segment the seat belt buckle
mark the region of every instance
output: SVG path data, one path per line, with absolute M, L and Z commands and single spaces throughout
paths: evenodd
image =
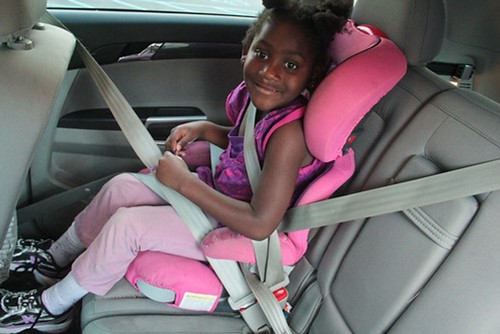
M 272 292 L 274 296 L 278 302 L 282 307 L 284 310 L 287 306 L 288 292 L 286 288 L 282 287 Z M 243 312 L 248 308 L 258 303 L 257 299 L 253 304 L 242 307 L 238 311 Z
M 263 311 L 256 299 L 255 302 L 249 305 L 243 307 L 238 310 L 253 333 L 270 333 L 269 327 L 269 323 Z M 272 292 L 276 299 L 280 305 L 282 310 L 285 318 L 289 316 L 291 309 L 291 305 L 287 301 L 289 295 L 287 289 L 284 287 L 280 287 Z
M 281 302 L 285 300 L 285 303 L 288 297 L 288 292 L 285 286 L 274 291 L 273 294 L 280 304 L 281 304 Z

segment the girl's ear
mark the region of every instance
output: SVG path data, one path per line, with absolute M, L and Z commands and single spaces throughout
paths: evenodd
M 307 87 L 311 93 L 312 93 L 322 80 L 324 78 L 326 70 L 323 66 L 315 66 L 313 70 L 309 84 Z
M 248 47 L 243 47 L 242 52 L 242 56 L 241 54 L 240 60 L 241 64 L 244 64 L 247 56 L 248 51 Z

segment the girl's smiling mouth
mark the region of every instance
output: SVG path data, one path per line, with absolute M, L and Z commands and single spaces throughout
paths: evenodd
M 268 95 L 272 95 L 281 93 L 281 90 L 274 87 L 270 85 L 267 85 L 263 83 L 258 82 L 254 82 L 254 84 L 256 88 L 261 94 Z

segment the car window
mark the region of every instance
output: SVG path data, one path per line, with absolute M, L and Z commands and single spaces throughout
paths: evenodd
M 250 16 L 256 16 L 263 8 L 261 0 L 185 0 L 181 1 L 175 0 L 123 0 L 119 1 L 111 0 L 48 0 L 48 8 L 66 8 L 93 9 L 147 11 L 175 12 L 186 13 L 199 13 L 223 15 Z

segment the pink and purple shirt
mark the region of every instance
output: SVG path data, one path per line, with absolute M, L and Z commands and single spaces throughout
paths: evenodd
M 246 86 L 244 81 L 229 94 L 226 103 L 226 111 L 230 120 L 234 125 L 228 136 L 229 144 L 220 157 L 221 162 L 217 165 L 214 178 L 209 167 L 198 167 L 197 172 L 201 180 L 230 197 L 249 202 L 253 194 L 249 183 L 244 160 L 243 143 L 244 137 L 238 135 L 246 108 L 250 100 Z M 255 124 L 255 138 L 257 154 L 262 167 L 265 156 L 267 142 L 277 128 L 294 120 L 302 118 L 308 100 L 303 96 L 299 96 L 287 106 L 271 111 Z M 314 158 L 310 165 L 300 167 L 291 204 L 292 206 L 308 185 L 326 169 L 327 164 Z

